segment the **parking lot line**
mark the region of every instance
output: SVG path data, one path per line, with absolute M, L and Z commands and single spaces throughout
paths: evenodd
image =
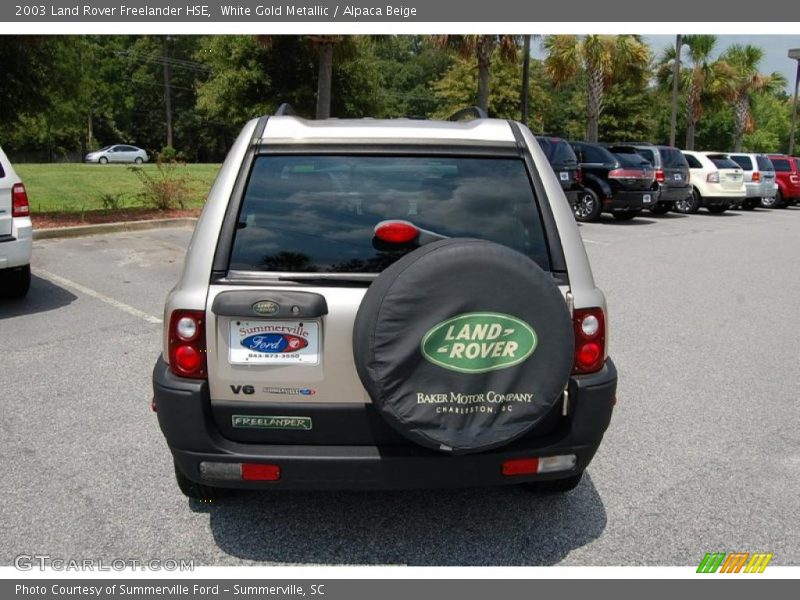
M 70 288 L 83 294 L 99 300 L 109 305 L 152 324 L 160 324 L 163 322 L 160 318 L 150 315 L 131 306 L 87 287 L 65 278 L 42 269 L 34 268 L 33 273 L 38 276 L 65 287 Z

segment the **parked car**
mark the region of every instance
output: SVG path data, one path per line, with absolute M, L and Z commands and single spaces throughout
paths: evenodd
M 657 203 L 650 206 L 650 212 L 654 214 L 665 214 L 674 208 L 675 201 L 685 200 L 692 192 L 689 166 L 680 150 L 674 147 L 638 142 L 624 144 L 634 148 L 640 155 L 651 163 L 655 170 L 655 179 L 658 185 Z
M 11 298 L 20 298 L 25 296 L 29 290 L 31 278 L 30 264 L 32 252 L 32 225 L 27 194 L 24 184 L 14 170 L 3 150 L 0 147 L 0 297 Z
M 579 220 L 590 221 L 598 220 L 601 212 L 610 212 L 617 220 L 629 220 L 640 214 L 642 210 L 655 205 L 658 197 L 658 188 L 655 182 L 655 172 L 652 165 L 631 147 L 615 146 L 613 152 L 601 144 L 585 142 L 571 142 L 581 166 L 587 202 L 591 210 L 576 209 Z
M 797 158 L 784 155 L 767 155 L 774 166 L 776 177 L 776 182 L 778 186 L 774 203 L 770 208 L 781 208 L 785 206 L 797 204 L 800 199 L 800 166 Z
M 140 164 L 149 161 L 147 152 L 140 148 L 129 145 L 119 144 L 105 147 L 97 151 L 87 154 L 84 162 L 105 164 L 113 162 L 120 163 L 133 163 Z
M 177 484 L 188 497 L 211 499 L 231 488 L 298 489 L 453 487 L 528 483 L 538 490 L 565 491 L 577 486 L 612 417 L 617 375 L 608 354 L 604 294 L 595 286 L 579 231 L 559 183 L 530 130 L 517 122 L 480 118 L 467 123 L 404 120 L 340 119 L 305 121 L 282 106 L 278 114 L 247 122 L 226 158 L 195 229 L 180 280 L 167 297 L 162 352 L 153 371 L 154 409 L 175 462 Z
M 746 195 L 742 168 L 724 153 L 712 152 L 683 151 L 690 168 L 693 191 L 692 195 L 686 199 L 675 203 L 675 211 L 686 214 L 695 214 L 702 206 L 712 213 L 723 213 L 731 206 L 744 202 Z
M 752 153 L 737 153 L 730 154 L 730 158 L 742 168 L 745 183 L 746 193 L 745 199 L 741 204 L 741 208 L 751 210 L 758 205 L 767 208 L 774 207 L 777 189 L 774 167 L 767 155 Z
M 580 218 L 578 206 L 579 198 L 584 189 L 582 182 L 582 173 L 576 155 L 568 142 L 560 138 L 551 136 L 536 136 L 537 141 L 558 179 L 568 201 L 576 214 L 576 218 Z M 587 210 L 584 202 L 580 210 Z

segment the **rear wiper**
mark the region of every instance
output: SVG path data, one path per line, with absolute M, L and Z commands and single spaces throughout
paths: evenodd
M 377 273 L 297 273 L 289 275 L 275 277 L 276 280 L 281 281 L 304 283 L 312 283 L 316 282 L 329 283 L 354 283 L 367 285 L 373 281 L 377 277 Z

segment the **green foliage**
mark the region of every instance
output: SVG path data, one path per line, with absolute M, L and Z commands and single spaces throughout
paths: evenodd
M 185 156 L 183 152 L 177 151 L 174 147 L 170 146 L 164 146 L 158 154 L 157 158 L 158 162 L 185 162 Z
M 433 113 L 433 118 L 446 118 L 459 109 L 476 104 L 477 70 L 473 60 L 459 58 L 447 71 L 442 79 L 434 83 L 433 88 L 438 107 Z M 496 55 L 492 58 L 491 73 L 491 90 L 489 100 L 489 113 L 491 117 L 519 119 L 521 79 L 520 67 L 502 60 Z
M 158 160 L 155 170 L 147 170 L 138 166 L 128 167 L 139 179 L 142 185 L 140 197 L 144 206 L 164 211 L 180 208 L 184 209 L 190 197 L 191 191 L 190 177 L 183 167 L 176 161 L 162 161 Z

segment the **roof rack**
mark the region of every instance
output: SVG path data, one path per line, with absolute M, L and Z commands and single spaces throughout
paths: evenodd
M 471 106 L 462 109 L 452 114 L 448 119 L 450 121 L 460 121 L 465 118 L 463 117 L 472 116 L 476 119 L 484 119 L 488 118 L 487 112 L 483 109 L 477 106 Z
M 289 103 L 281 103 L 277 109 L 274 114 L 274 116 L 297 116 L 297 114 Z

